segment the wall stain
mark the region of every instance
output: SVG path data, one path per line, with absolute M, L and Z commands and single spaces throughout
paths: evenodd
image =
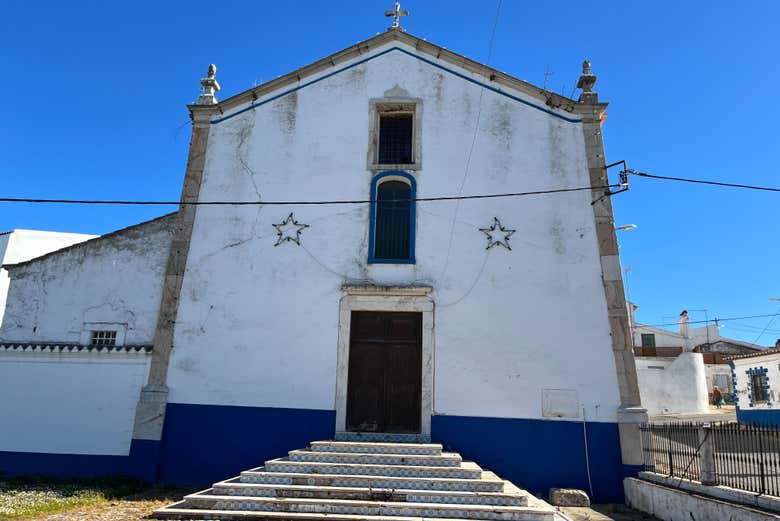
M 273 111 L 277 119 L 280 129 L 289 135 L 295 131 L 297 120 L 298 98 L 298 92 L 294 91 L 275 101 L 273 107 Z
M 567 251 L 564 238 L 563 239 L 564 228 L 562 220 L 557 214 L 553 219 L 550 229 L 550 234 L 552 238 L 554 251 L 559 255 L 565 255 Z
M 490 133 L 505 150 L 510 150 L 513 137 L 512 114 L 513 106 L 508 102 L 495 100 L 492 104 L 490 116 L 490 120 L 488 123 L 488 130 Z

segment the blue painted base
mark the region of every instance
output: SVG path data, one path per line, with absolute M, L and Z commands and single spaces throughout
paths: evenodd
M 125 474 L 147 481 L 186 486 L 203 486 L 238 475 L 243 470 L 262 465 L 266 460 L 285 456 L 288 451 L 304 447 L 314 440 L 333 439 L 336 411 L 318 410 L 176 404 L 168 404 L 162 441 L 133 440 L 129 456 L 91 456 L 0 452 L 0 475 L 47 475 L 61 477 L 93 477 L 112 474 Z M 589 491 L 595 502 L 623 502 L 622 478 L 636 475 L 642 468 L 622 465 L 617 424 L 582 422 L 450 416 L 433 416 L 431 440 L 437 442 L 535 494 L 547 494 L 550 487 L 573 487 Z M 585 431 L 587 432 L 590 478 L 589 483 L 585 452 Z
M 738 422 L 748 424 L 773 426 L 780 427 L 780 409 L 749 409 L 737 408 L 736 413 Z
M 266 460 L 286 456 L 288 451 L 304 447 L 314 440 L 331 439 L 335 436 L 335 411 L 319 410 L 177 404 L 168 404 L 167 408 L 158 478 L 163 483 L 181 485 L 205 485 L 234 476 L 251 467 L 261 466 Z
M 156 465 L 160 443 L 155 441 L 139 440 L 132 440 L 129 456 L 65 454 L 21 452 L 0 452 L 0 476 L 46 476 L 62 478 L 92 478 L 111 475 L 122 475 L 134 477 L 147 482 L 154 482 L 156 478 Z
M 446 448 L 461 453 L 464 458 L 471 460 L 535 494 L 547 494 L 551 487 L 571 487 L 588 491 L 594 501 L 624 503 L 622 477 L 636 474 L 637 468 L 622 465 L 617 423 L 588 423 L 584 426 L 581 422 L 451 416 L 433 416 L 432 421 L 432 440 L 442 443 Z M 587 435 L 591 490 L 585 456 L 585 430 Z

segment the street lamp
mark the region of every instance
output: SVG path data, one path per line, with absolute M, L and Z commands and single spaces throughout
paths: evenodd
M 614 229 L 617 231 L 626 231 L 633 230 L 637 228 L 637 224 L 629 224 L 625 225 L 619 226 Z

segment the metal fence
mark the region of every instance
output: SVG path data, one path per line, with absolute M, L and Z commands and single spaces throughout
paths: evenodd
M 700 482 L 707 485 L 719 484 L 760 494 L 780 496 L 780 430 L 774 427 L 728 423 L 716 424 L 673 423 L 669 424 L 644 424 L 641 428 L 644 462 L 644 470 Z
M 644 470 L 688 479 L 699 480 L 701 473 L 701 467 L 698 455 L 699 447 L 699 425 L 692 423 L 669 423 L 667 424 L 646 424 L 641 427 L 644 462 Z
M 715 468 L 719 484 L 763 494 L 780 496 L 780 431 L 773 427 L 746 425 L 733 423 L 720 425 L 712 428 Z

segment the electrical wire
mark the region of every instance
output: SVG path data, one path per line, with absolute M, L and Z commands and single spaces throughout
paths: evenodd
M 71 199 L 25 198 L 15 198 L 5 197 L 0 199 L 0 203 L 69 204 L 100 205 L 148 205 L 217 206 L 242 206 L 317 205 L 366 204 L 376 202 L 370 199 L 343 200 L 287 201 L 162 201 L 138 200 L 105 200 Z M 400 199 L 389 200 L 385 202 L 425 202 L 484 199 L 516 197 L 608 189 L 620 186 L 614 184 L 602 186 L 566 188 L 520 192 L 472 195 L 421 197 L 410 199 Z
M 692 183 L 728 187 L 765 191 L 780 192 L 780 188 L 776 187 L 771 187 L 721 182 L 686 178 L 656 175 L 632 170 L 627 170 L 628 173 L 637 176 L 663 180 L 667 180 Z
M 737 317 L 722 318 L 718 318 L 707 320 L 689 321 L 688 324 L 707 323 L 713 323 L 736 320 L 742 320 L 754 318 L 762 318 L 775 317 L 780 315 L 780 313 L 757 315 Z M 652 324 L 640 324 L 652 327 L 673 326 L 680 325 L 676 322 L 674 323 Z
M 760 338 L 764 335 L 777 317 L 778 314 L 780 314 L 780 310 L 779 309 L 777 314 L 771 318 L 764 328 L 759 334 L 753 342 L 753 343 L 757 343 Z

